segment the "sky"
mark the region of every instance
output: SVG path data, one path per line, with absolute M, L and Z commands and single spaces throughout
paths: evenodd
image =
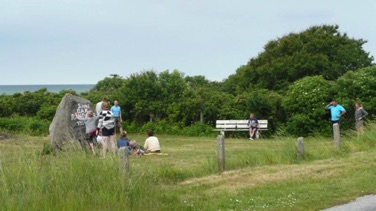
M 340 33 L 346 33 L 351 38 L 368 40 L 362 47 L 375 58 L 376 52 L 376 31 L 375 20 L 376 0 L 317 0 L 313 1 L 291 0 L 265 0 L 261 1 L 249 0 L 133 0 L 0 0 L 0 85 L 47 84 L 95 84 L 114 73 L 125 78 L 133 74 L 151 70 L 159 72 L 178 70 L 186 76 L 204 75 L 209 81 L 222 81 L 236 72 L 238 68 L 263 51 L 265 46 L 269 41 L 278 39 L 290 33 L 299 33 L 311 27 L 325 24 L 338 25 Z

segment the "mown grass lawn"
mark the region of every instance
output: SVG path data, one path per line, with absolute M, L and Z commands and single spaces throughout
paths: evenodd
M 48 137 L 32 137 L 13 135 L 9 139 L 0 140 L 0 202 L 3 210 L 318 210 L 346 202 L 363 195 L 376 193 L 376 133 L 369 129 L 364 136 L 358 137 L 354 134 L 348 134 L 342 138 L 343 146 L 340 150 L 335 148 L 331 138 L 305 138 L 305 157 L 298 161 L 296 154 L 296 137 L 278 137 L 253 141 L 246 139 L 225 138 L 226 171 L 222 173 L 218 172 L 216 137 L 192 137 L 159 135 L 163 152 L 169 155 L 130 156 L 130 174 L 123 173 L 118 156 L 107 156 L 104 160 L 78 149 L 72 149 L 62 152 L 41 155 L 44 144 L 49 144 Z M 142 134 L 129 134 L 130 138 L 142 143 L 146 137 Z

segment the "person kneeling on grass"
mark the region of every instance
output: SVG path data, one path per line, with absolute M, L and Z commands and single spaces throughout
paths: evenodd
M 145 140 L 144 148 L 146 151 L 146 153 L 160 153 L 161 151 L 159 142 L 158 138 L 154 136 L 154 134 L 152 130 L 148 130 L 147 133 L 149 137 Z
M 136 140 L 131 140 L 130 143 L 130 147 L 129 145 L 131 155 L 143 155 L 145 152 L 143 146 L 142 146 L 138 144 L 137 144 Z

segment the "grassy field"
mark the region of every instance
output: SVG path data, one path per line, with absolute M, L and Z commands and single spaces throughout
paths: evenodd
M 364 135 L 359 137 L 351 132 L 342 137 L 343 147 L 339 150 L 335 148 L 331 138 L 305 138 L 305 157 L 298 161 L 296 153 L 297 137 L 277 137 L 252 141 L 245 139 L 225 139 L 226 171 L 220 175 L 218 168 L 216 138 L 171 136 L 159 135 L 162 151 L 169 155 L 130 156 L 130 175 L 124 173 L 117 156 L 107 156 L 104 160 L 78 149 L 70 149 L 63 152 L 48 154 L 42 153 L 45 144 L 49 143 L 48 137 L 31 137 L 15 135 L 0 140 L 0 202 L 2 210 L 318 210 L 346 202 L 360 196 L 376 193 L 376 131 L 374 126 L 370 126 Z M 142 134 L 129 134 L 129 138 L 135 139 L 142 143 L 146 137 Z

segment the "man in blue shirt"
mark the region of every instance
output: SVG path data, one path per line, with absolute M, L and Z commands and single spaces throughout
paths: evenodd
M 325 109 L 330 110 L 331 116 L 331 118 L 330 118 L 332 126 L 334 125 L 332 124 L 338 123 L 338 125 L 340 121 L 340 117 L 344 115 L 346 112 L 346 110 L 334 100 L 326 106 Z
M 118 106 L 118 102 L 116 99 L 114 102 L 114 106 L 111 107 L 111 112 L 114 119 L 115 127 L 115 135 L 116 133 L 116 127 L 119 127 L 120 133 L 121 135 L 123 131 L 122 124 L 122 120 L 121 109 L 119 105 Z

